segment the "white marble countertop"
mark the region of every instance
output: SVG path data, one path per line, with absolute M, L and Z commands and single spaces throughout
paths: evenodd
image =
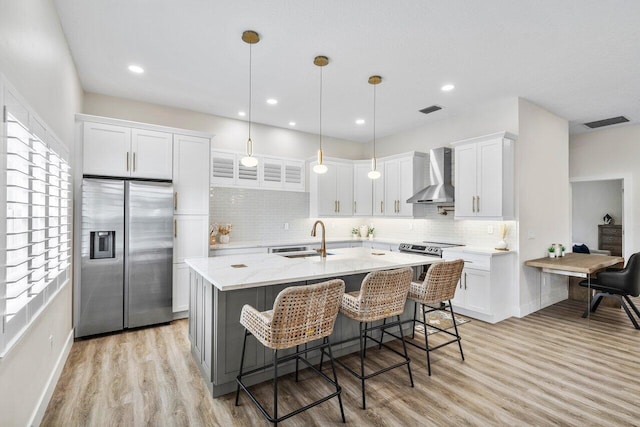
M 425 265 L 440 261 L 441 259 L 405 253 L 384 251 L 367 248 L 344 248 L 328 250 L 329 254 L 324 260 L 320 256 L 304 258 L 288 258 L 275 254 L 253 254 L 192 258 L 186 259 L 186 263 L 206 280 L 222 291 L 242 289 L 271 285 L 297 282 L 315 279 L 331 278 L 374 271 L 413 266 Z M 246 267 L 231 267 L 234 265 L 245 265 Z
M 442 250 L 448 252 L 464 253 L 475 254 L 496 256 L 500 255 L 504 255 L 514 253 L 514 251 L 508 250 L 498 250 L 493 248 L 487 247 L 465 246 L 459 246 L 461 247 L 445 248 Z
M 210 250 L 234 249 L 249 248 L 276 247 L 302 245 L 321 244 L 321 237 L 309 237 L 307 238 L 272 241 L 259 241 L 261 240 L 252 241 L 232 242 L 225 244 L 217 243 L 214 245 L 210 245 Z M 392 244 L 399 244 L 406 241 L 390 238 L 376 238 L 372 239 L 357 237 L 359 238 L 343 237 L 345 238 L 333 237 L 325 239 L 327 243 L 350 242 L 374 242 Z

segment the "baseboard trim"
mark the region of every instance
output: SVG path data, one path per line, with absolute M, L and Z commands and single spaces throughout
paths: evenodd
M 70 353 L 74 340 L 74 329 L 71 329 L 63 349 L 49 378 L 42 394 L 39 399 L 35 410 L 28 425 L 33 427 L 38 426 L 41 424 L 48 405 L 50 401 L 67 359 Z

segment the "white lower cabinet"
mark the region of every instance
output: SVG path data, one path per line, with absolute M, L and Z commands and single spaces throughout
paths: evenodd
M 513 315 L 515 308 L 515 289 L 513 281 L 513 253 L 473 252 L 468 252 L 463 249 L 452 248 L 443 250 L 443 260 L 448 261 L 462 258 L 466 263 L 457 286 L 455 296 L 452 300 L 454 312 L 491 323 L 496 323 Z
M 189 278 L 188 267 L 184 262 L 185 258 L 204 257 L 208 256 L 208 215 L 174 215 L 173 280 L 173 313 L 182 312 L 188 309 Z
M 174 264 L 173 269 L 173 282 L 172 307 L 174 313 L 188 310 L 189 300 L 189 289 L 188 285 L 189 279 L 189 268 L 184 262 L 179 264 Z

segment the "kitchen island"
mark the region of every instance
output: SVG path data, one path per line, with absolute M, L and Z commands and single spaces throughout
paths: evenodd
M 235 390 L 235 381 L 239 368 L 244 328 L 239 323 L 240 313 L 243 305 L 249 304 L 262 311 L 271 309 L 278 293 L 286 287 L 310 284 L 338 277 L 346 282 L 346 292 L 358 290 L 365 275 L 370 272 L 405 267 L 413 267 L 417 276 L 422 270 L 422 266 L 441 261 L 439 258 L 403 253 L 375 250 L 367 248 L 330 249 L 326 259 L 311 253 L 285 256 L 274 254 L 257 254 L 194 258 L 185 260 L 190 269 L 189 322 L 189 337 L 191 344 L 191 351 L 213 396 L 219 396 Z M 271 353 L 253 339 L 248 339 L 245 360 L 245 369 L 250 369 L 268 364 L 271 360 Z M 358 335 L 358 323 L 344 318 L 339 314 L 330 340 L 335 343 Z M 358 341 L 349 343 L 333 346 L 334 354 L 340 356 L 358 350 Z M 271 378 L 272 372 L 268 370 L 250 378 L 249 384 L 261 382 Z M 291 363 L 278 370 L 283 374 L 290 373 L 295 367 Z M 405 309 L 404 319 L 410 318 L 414 311 Z

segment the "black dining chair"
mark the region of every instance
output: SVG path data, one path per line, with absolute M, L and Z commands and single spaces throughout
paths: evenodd
M 640 319 L 640 312 L 629 296 L 640 297 L 640 255 L 637 253 L 632 255 L 623 269 L 612 271 L 605 271 L 598 273 L 596 279 L 591 281 L 590 287 L 598 291 L 592 301 L 590 308 L 585 311 L 582 317 L 587 317 L 589 310 L 595 313 L 603 297 L 609 297 L 616 298 L 620 303 L 636 329 L 640 329 L 638 322 L 634 317 L 628 306 L 630 306 L 636 316 Z M 581 281 L 579 286 L 588 287 L 588 280 Z

